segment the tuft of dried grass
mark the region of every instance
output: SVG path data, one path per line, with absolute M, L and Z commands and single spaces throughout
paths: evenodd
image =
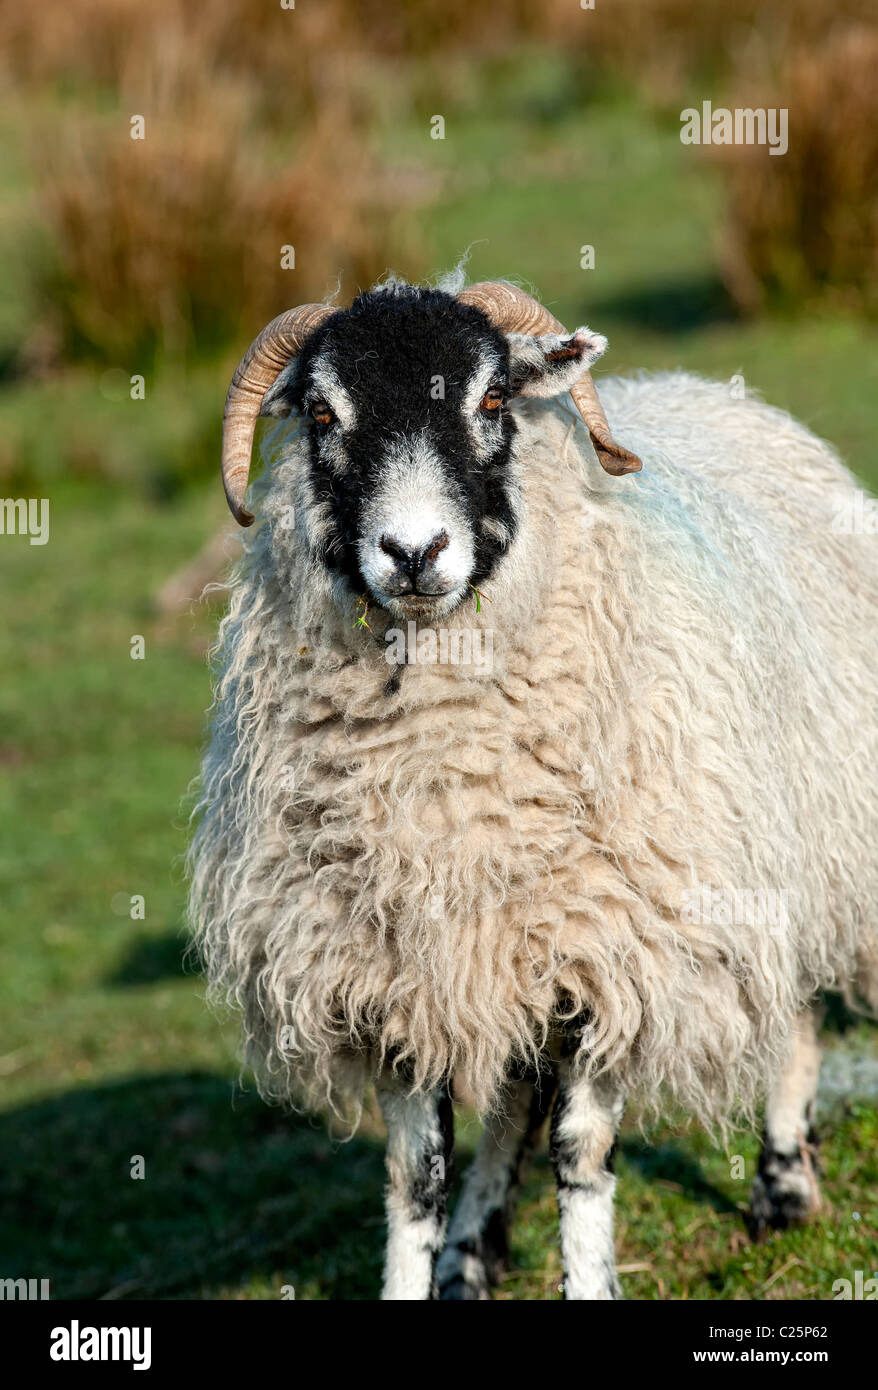
M 834 32 L 853 23 L 869 23 L 874 17 L 874 0 L 775 0 L 768 6 L 761 0 L 696 0 L 615 0 L 609 5 L 597 3 L 594 11 L 586 11 L 579 27 L 580 45 L 601 63 L 625 75 L 660 107 L 698 105 L 703 98 L 718 97 L 732 76 L 743 71 L 773 69 L 793 45 L 820 47 Z M 566 0 L 558 0 L 558 8 L 566 9 Z
M 152 29 L 146 48 L 128 50 L 116 75 L 117 89 L 109 112 L 85 116 L 75 107 L 60 126 L 56 120 L 33 141 L 32 158 L 54 250 L 35 266 L 41 298 L 70 356 L 90 354 L 112 361 L 159 357 L 179 360 L 220 349 L 228 341 L 249 338 L 266 319 L 293 303 L 325 297 L 343 276 L 348 293 L 384 272 L 394 225 L 368 129 L 364 130 L 357 83 L 347 81 L 343 60 L 326 51 L 325 18 L 309 28 L 298 66 L 299 86 L 289 99 L 291 121 L 281 132 L 268 119 L 260 73 L 207 60 L 184 24 L 175 22 Z M 145 139 L 131 139 L 131 116 L 144 117 Z
M 854 26 L 836 34 L 822 48 L 796 48 L 779 74 L 774 104 L 789 109 L 789 152 L 769 158 L 765 147 L 723 146 L 716 153 L 729 181 L 729 212 L 722 250 L 723 271 L 730 293 L 741 308 L 751 313 L 767 305 L 789 306 L 822 300 L 873 313 L 878 306 L 878 27 Z

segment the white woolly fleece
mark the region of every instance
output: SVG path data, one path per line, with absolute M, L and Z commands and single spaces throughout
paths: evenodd
M 193 925 L 213 984 L 242 1006 L 249 1057 L 267 1093 L 315 1104 L 353 1105 L 386 1048 L 409 1058 L 420 1087 L 455 1069 L 483 1109 L 493 1106 L 509 1055 L 538 1049 L 558 1008 L 592 1011 L 591 1054 L 633 1096 L 655 1106 L 660 1088 L 707 1122 L 750 1108 L 784 1057 L 794 1014 L 819 986 L 856 987 L 878 1007 L 878 711 L 878 546 L 874 537 L 838 534 L 832 517 L 858 487 L 828 447 L 783 413 L 686 374 L 599 382 L 614 435 L 644 459 L 643 474 L 617 479 L 603 474 L 576 413 L 557 402 L 518 402 L 521 529 L 477 611 L 473 597 L 449 621 L 494 630 L 491 678 L 464 666 L 407 666 L 397 693 L 388 694 L 382 627 L 394 621 L 371 608 L 371 635 L 305 552 L 302 533 L 284 525 L 305 464 L 301 444 L 289 440 L 259 485 L 258 514 L 219 643 L 219 683 L 191 857 Z M 789 895 L 784 928 L 683 919 L 684 893 L 701 885 Z

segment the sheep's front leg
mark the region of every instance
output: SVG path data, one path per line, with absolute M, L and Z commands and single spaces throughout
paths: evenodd
M 559 1088 L 551 1123 L 551 1154 L 556 1177 L 560 1223 L 564 1294 L 566 1300 L 613 1300 L 620 1296 L 615 1269 L 613 1210 L 615 1179 L 612 1170 L 613 1150 L 624 1106 L 623 1096 L 611 1078 L 605 1075 L 590 1079 L 575 1066 L 575 1056 L 563 1058 L 559 1065 Z
M 491 1287 L 496 1284 L 504 1271 L 508 1253 L 509 1228 L 526 1160 L 534 1147 L 549 1110 L 555 1086 L 555 1076 L 547 1071 L 538 1080 L 532 1073 L 517 1077 L 508 1086 L 502 1113 L 488 1116 L 475 1156 L 464 1178 L 461 1193 L 451 1222 L 447 1242 L 437 1268 L 440 1299 L 446 1300 L 488 1300 Z
M 783 1229 L 802 1222 L 819 1207 L 817 1139 L 813 1124 L 821 1055 L 819 1032 L 822 1010 L 808 1009 L 797 1017 L 789 1062 L 768 1096 L 759 1169 L 751 1191 L 749 1221 L 751 1235 L 756 1240 L 762 1240 L 770 1229 Z
M 388 1186 L 386 1200 L 388 1232 L 382 1300 L 425 1300 L 435 1297 L 435 1266 L 444 1241 L 446 1223 L 447 1195 L 453 1152 L 453 1111 L 449 1091 L 411 1092 L 409 1080 L 387 1068 L 376 1088 L 388 1131 L 387 1154 Z

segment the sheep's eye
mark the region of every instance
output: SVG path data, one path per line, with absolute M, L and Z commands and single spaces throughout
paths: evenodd
M 497 412 L 504 402 L 505 397 L 502 388 L 498 387 L 491 387 L 486 393 L 480 404 L 480 409 L 489 412 Z
M 310 409 L 310 415 L 317 424 L 326 427 L 334 423 L 335 417 L 332 411 L 326 402 L 322 401 L 316 401 L 311 404 Z

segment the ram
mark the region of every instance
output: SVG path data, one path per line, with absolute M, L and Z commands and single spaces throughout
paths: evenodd
M 817 1199 L 811 1118 L 819 1063 L 815 999 L 828 986 L 871 1008 L 878 1006 L 878 717 L 878 546 L 836 524 L 863 496 L 832 450 L 784 413 L 688 374 L 601 380 L 601 401 L 588 371 L 607 343 L 586 327 L 569 334 L 538 301 L 504 281 L 430 288 L 390 281 L 342 310 L 315 304 L 280 315 L 256 339 L 233 376 L 224 417 L 223 476 L 230 508 L 243 527 L 254 519 L 245 502 L 257 414 L 297 418 L 276 427 L 273 460 L 252 491 L 260 523 L 249 537 L 218 648 L 218 684 L 191 855 L 193 926 L 213 988 L 241 1006 L 248 1057 L 267 1096 L 356 1117 L 366 1087 L 374 1082 L 388 1127 L 386 1299 L 486 1298 L 502 1267 L 520 1166 L 549 1113 L 567 1299 L 615 1298 L 612 1150 L 626 1098 L 643 1113 L 675 1102 L 720 1132 L 766 1105 L 764 1148 L 751 1206 L 756 1232 L 805 1218 Z M 485 1131 L 447 1231 L 446 1202 L 453 1147 L 452 1085 L 484 1115 Z

